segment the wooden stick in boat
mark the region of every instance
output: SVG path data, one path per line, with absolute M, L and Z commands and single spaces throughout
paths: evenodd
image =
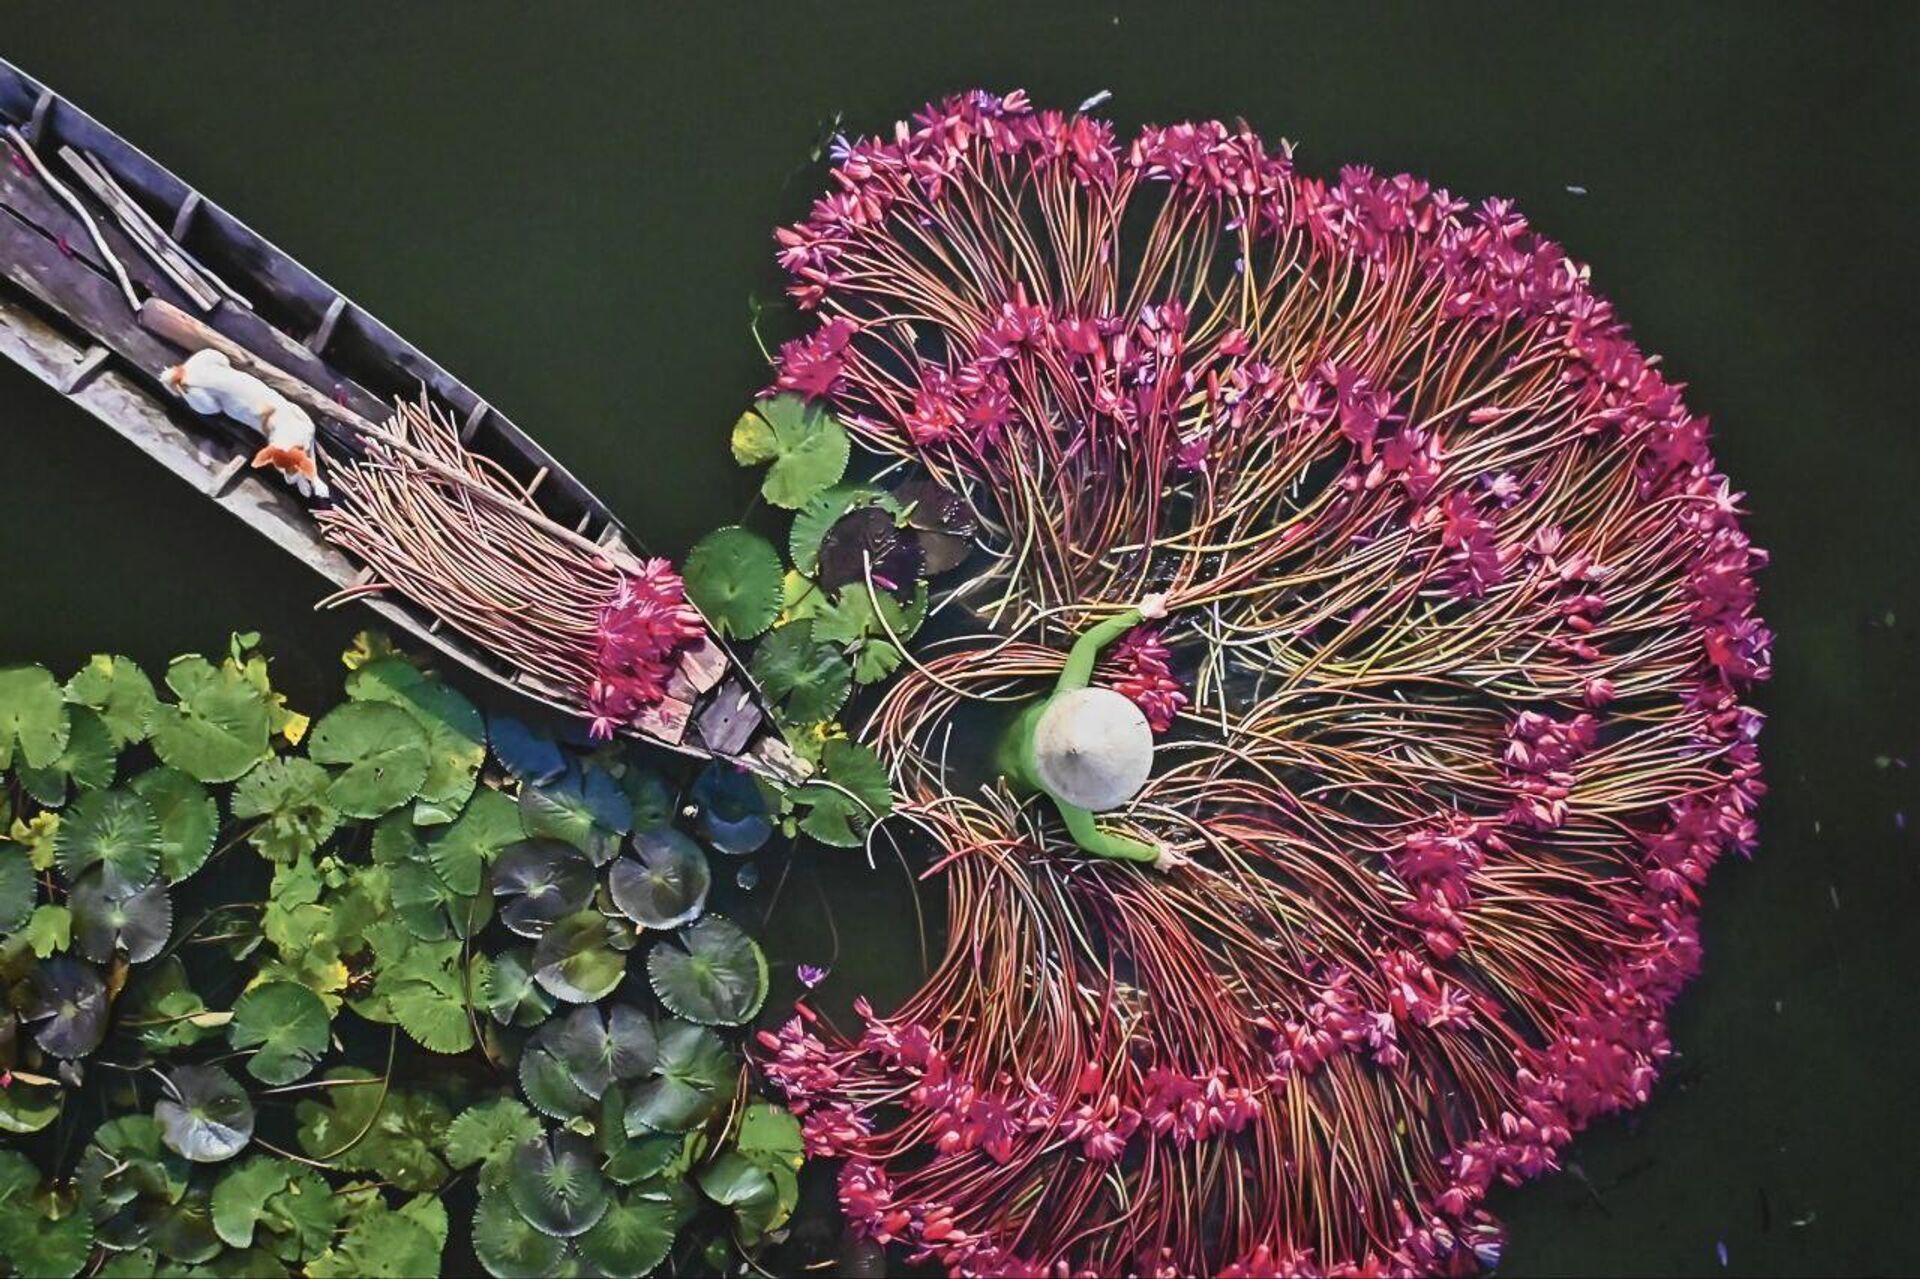
M 155 239 L 149 228 L 134 217 L 132 203 L 104 171 L 97 169 L 91 159 L 64 145 L 58 153 L 81 183 L 113 214 L 128 237 L 204 313 L 218 303 L 220 295 L 198 277 L 193 268 Z
M 141 302 L 131 283 L 123 266 L 108 246 L 92 215 L 76 195 L 53 175 L 18 127 L 10 125 L 6 127 L 6 136 L 25 157 L 46 186 L 72 210 L 85 227 L 104 261 L 110 268 L 131 309 L 139 310 Z
M 234 366 L 255 375 L 292 401 L 334 419 L 370 441 L 397 452 L 428 471 L 500 510 L 508 511 L 563 542 L 623 570 L 637 574 L 644 570 L 639 561 L 626 550 L 602 545 L 551 519 L 532 505 L 530 497 L 518 499 L 481 483 L 327 397 L 311 385 L 274 365 L 178 307 L 156 297 L 139 306 L 139 322 L 152 333 L 188 351 L 209 348 L 220 350 Z

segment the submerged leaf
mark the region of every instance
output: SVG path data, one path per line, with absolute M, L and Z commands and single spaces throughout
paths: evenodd
M 238 1153 L 251 1140 L 254 1127 L 254 1108 L 244 1089 L 231 1076 L 218 1066 L 179 1066 L 167 1076 L 168 1093 L 154 1109 L 167 1146 L 193 1162 L 221 1162 Z
M 399 707 L 377 702 L 356 702 L 336 707 L 314 726 L 307 750 L 318 763 L 343 767 L 331 783 L 330 798 L 342 813 L 358 818 L 376 818 L 419 795 L 430 765 L 426 734 L 412 716 Z
M 742 639 L 751 639 L 770 628 L 780 611 L 782 566 L 775 548 L 759 535 L 738 526 L 728 526 L 708 534 L 692 548 L 682 568 L 687 596 L 721 635 Z
M 757 943 L 740 928 L 721 917 L 711 915 L 681 930 L 672 940 L 657 943 L 648 955 L 647 966 L 652 987 L 667 1009 L 688 1020 L 710 1025 L 743 1025 L 758 1012 L 768 992 L 769 976 L 765 957 Z
M 865 592 L 869 579 L 876 590 L 909 599 L 926 570 L 926 556 L 916 535 L 898 525 L 892 516 L 880 508 L 869 507 L 850 512 L 833 525 L 821 542 L 817 575 L 821 586 L 834 595 L 849 587 Z
M 534 728 L 511 716 L 493 715 L 488 718 L 488 740 L 492 751 L 506 769 L 516 777 L 528 782 L 543 783 L 557 777 L 567 769 L 567 760 L 550 734 Z
M 716 760 L 701 771 L 691 789 L 690 798 L 699 810 L 697 821 L 699 835 L 717 851 L 732 856 L 744 856 L 759 850 L 771 836 L 772 825 L 768 803 L 754 777 L 744 769 Z
M 712 882 L 705 854 L 690 838 L 670 827 L 638 835 L 631 841 L 636 857 L 621 857 L 614 862 L 608 880 L 610 894 L 616 907 L 632 921 L 651 929 L 673 929 L 698 917 L 705 903 Z

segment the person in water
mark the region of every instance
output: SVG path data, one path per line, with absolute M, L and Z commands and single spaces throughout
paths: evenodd
M 1151 772 L 1154 748 L 1152 731 L 1141 708 L 1116 690 L 1089 686 L 1100 651 L 1144 620 L 1166 617 L 1165 596 L 1149 595 L 1137 606 L 1097 624 L 1078 637 L 1051 693 L 1022 709 L 1009 728 L 1000 753 L 1000 771 L 1019 789 L 1051 798 L 1072 838 L 1083 851 L 1101 857 L 1140 863 L 1166 871 L 1186 860 L 1173 849 L 1100 828 L 1093 814 L 1121 807 L 1139 793 Z

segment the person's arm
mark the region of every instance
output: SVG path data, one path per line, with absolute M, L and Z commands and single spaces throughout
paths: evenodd
M 1139 607 L 1127 610 L 1091 627 L 1077 638 L 1058 679 L 1055 692 L 1065 692 L 1084 688 L 1089 685 L 1094 667 L 1102 650 L 1144 620 L 1166 616 L 1164 596 L 1153 595 L 1146 598 Z
M 1162 856 L 1161 848 L 1143 841 L 1101 829 L 1089 811 L 1055 799 L 1055 803 L 1068 831 L 1082 851 L 1101 857 L 1148 864 L 1158 863 Z

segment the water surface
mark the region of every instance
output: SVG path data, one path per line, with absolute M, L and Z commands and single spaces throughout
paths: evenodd
M 725 431 L 765 372 L 748 328 L 749 298 L 778 298 L 767 233 L 800 213 L 821 179 L 806 157 L 835 119 L 874 129 L 933 95 L 984 82 L 1066 105 L 1108 88 L 1120 124 L 1219 114 L 1298 141 L 1307 168 L 1359 162 L 1425 174 L 1467 195 L 1508 194 L 1578 257 L 1718 425 L 1718 458 L 1751 501 L 1755 539 L 1775 552 L 1762 603 L 1781 636 L 1765 748 L 1772 786 L 1757 860 L 1723 867 L 1706 894 L 1707 972 L 1675 1010 L 1677 1057 L 1652 1106 L 1586 1134 L 1567 1155 L 1576 1170 L 1512 1194 L 1496 1207 L 1513 1229 L 1505 1274 L 1720 1274 L 1780 1274 L 1920 1271 L 1910 1213 L 1920 1032 L 1913 993 L 1920 859 L 1895 815 L 1915 806 L 1920 616 L 1920 443 L 1915 404 L 1920 8 L 1855 6 L 1772 17 L 1753 6 L 1583 13 L 1569 7 L 1154 9 L 1054 4 L 1037 13 L 843 2 L 733 10 L 433 5 L 79 7 L 9 3 L 0 12 L 0 51 L 145 147 L 482 390 L 600 492 L 652 548 L 671 555 L 744 509 L 752 483 L 728 461 Z M 105 647 L 155 665 L 245 627 L 265 630 L 285 684 L 314 705 L 359 617 L 309 613 L 322 584 L 10 366 L 0 369 L 0 556 L 7 571 L 0 658 L 69 666 Z M 813 852 L 788 881 L 770 948 L 786 964 L 831 950 L 813 874 L 823 868 L 841 940 L 836 989 L 898 993 L 918 952 L 897 866 L 871 875 L 842 855 Z

